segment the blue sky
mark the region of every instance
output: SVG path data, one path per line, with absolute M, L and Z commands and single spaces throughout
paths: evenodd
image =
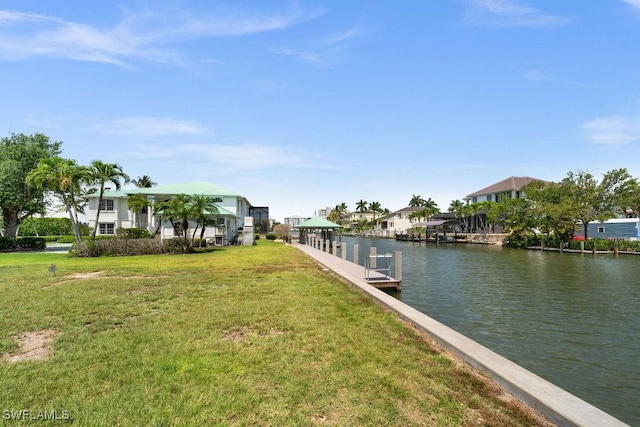
M 640 174 L 640 0 L 535 0 L 323 1 L 123 1 L 101 2 L 4 0 L 0 6 L 0 135 L 41 132 L 63 143 L 63 156 L 87 165 L 93 159 L 120 163 L 131 177 L 147 174 L 160 184 L 205 180 L 245 195 L 254 206 L 269 206 L 277 221 L 292 215 L 312 216 L 318 208 L 346 202 L 352 211 L 359 200 L 376 201 L 393 211 L 406 206 L 413 194 L 435 200 L 443 212 L 452 201 L 512 175 L 559 181 L 568 171 L 587 170 L 598 176 L 612 168 L 626 167 L 635 177 Z

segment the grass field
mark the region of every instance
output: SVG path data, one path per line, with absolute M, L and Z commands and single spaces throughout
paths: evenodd
M 262 239 L 257 246 L 225 248 L 204 254 L 78 259 L 59 254 L 0 254 L 0 415 L 5 423 L 21 418 L 26 425 L 38 417 L 60 418 L 54 424 L 72 423 L 79 426 L 204 425 L 537 425 L 541 421 L 489 381 L 435 350 L 428 340 L 354 290 L 334 278 L 294 248 Z M 41 331 L 53 339 L 47 360 L 17 360 L 23 352 L 18 339 L 23 333 Z M 52 263 L 58 268 L 55 276 L 47 270 Z

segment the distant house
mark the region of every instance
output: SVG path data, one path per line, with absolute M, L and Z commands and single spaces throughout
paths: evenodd
M 588 238 L 594 238 L 621 239 L 635 239 L 640 238 L 640 220 L 637 218 L 616 218 L 601 222 L 596 221 L 588 223 Z M 580 223 L 579 228 L 576 232 L 576 236 L 584 237 L 584 227 Z
M 139 227 L 147 230 L 163 239 L 173 238 L 175 233 L 173 225 L 167 221 L 160 221 L 160 217 L 153 214 L 155 206 L 159 203 L 167 201 L 179 194 L 194 195 L 203 195 L 213 198 L 218 212 L 212 212 L 210 216 L 215 225 L 206 226 L 204 237 L 213 241 L 217 245 L 226 245 L 235 242 L 244 225 L 245 218 L 251 218 L 251 205 L 245 197 L 208 182 L 199 181 L 179 184 L 172 184 L 147 188 L 136 188 L 119 191 L 105 191 L 102 202 L 98 207 L 98 194 L 93 194 L 89 197 L 88 210 L 87 214 L 90 228 L 97 227 L 97 235 L 113 235 L 118 228 L 130 228 Z M 136 211 L 129 210 L 128 199 L 133 195 L 142 195 L 147 199 L 149 206 Z M 100 208 L 99 224 L 95 224 L 96 212 Z M 190 227 L 195 227 L 196 223 L 190 223 Z M 261 212 L 268 208 L 260 208 Z
M 373 221 L 374 217 L 379 218 L 379 214 L 373 211 L 365 210 L 367 211 L 354 211 L 347 214 L 349 222 L 351 223 L 354 229 L 356 225 L 359 221 L 365 220 L 368 222 Z
M 468 195 L 463 199 L 469 204 L 487 201 L 499 202 L 503 196 L 517 199 L 525 197 L 521 188 L 533 181 L 538 181 L 538 179 L 527 177 L 518 177 L 512 176 Z
M 403 233 L 414 226 L 413 225 L 409 217 L 410 215 L 423 209 L 423 207 L 406 207 L 380 218 L 379 227 L 381 230 L 385 230 L 394 235 Z

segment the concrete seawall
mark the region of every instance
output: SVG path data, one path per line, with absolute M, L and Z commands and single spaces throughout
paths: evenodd
M 514 396 L 541 413 L 552 422 L 560 426 L 628 426 L 626 424 L 603 411 L 534 374 L 452 329 L 370 285 L 365 280 L 364 267 L 358 265 L 307 245 L 296 244 L 295 246 L 322 265 L 328 268 L 378 303 L 397 314 L 403 320 L 411 323 L 418 329 L 428 334 L 440 344 L 477 370 L 486 374 Z

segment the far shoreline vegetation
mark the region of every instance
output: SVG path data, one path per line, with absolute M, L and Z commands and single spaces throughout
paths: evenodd
M 118 164 L 95 160 L 88 166 L 79 165 L 75 160 L 60 158 L 62 142 L 52 141 L 45 135 L 37 133 L 32 135 L 14 134 L 0 140 L 0 203 L 3 218 L 0 251 L 42 249 L 46 242 L 55 240 L 68 241 L 68 237 L 52 237 L 70 235 L 78 254 L 94 256 L 105 253 L 116 254 L 112 243 L 103 243 L 104 238 L 78 220 L 78 216 L 86 207 L 88 194 L 99 194 L 99 204 L 108 185 L 118 190 L 127 182 L 142 187 L 149 187 L 155 184 L 147 174 L 133 181 Z M 466 203 L 453 199 L 446 212 L 461 223 L 464 233 L 487 234 L 498 226 L 506 235 L 503 244 L 510 247 L 540 246 L 611 250 L 615 247 L 621 250 L 639 251 L 640 244 L 630 240 L 612 242 L 607 239 L 590 239 L 587 228 L 590 223 L 631 215 L 640 217 L 640 181 L 629 174 L 625 167 L 604 173 L 600 182 L 588 171 L 569 172 L 560 182 L 533 181 L 522 188 L 523 198 L 501 197 L 499 202 Z M 128 246 L 148 247 L 150 253 L 185 253 L 207 245 L 203 238 L 205 228 L 215 220 L 216 209 L 211 198 L 204 196 L 180 194 L 168 201 L 157 205 L 154 212 L 161 222 L 169 220 L 175 227 L 175 240 L 164 244 L 134 243 Z M 328 219 L 343 226 L 343 230 L 359 233 L 377 229 L 381 217 L 390 213 L 389 208 L 383 208 L 379 202 L 368 202 L 361 199 L 356 204 L 356 212 L 371 212 L 373 218 L 354 221 L 349 219 L 350 212 L 345 202 L 335 206 L 328 215 Z M 426 221 L 442 213 L 432 198 L 413 195 L 408 205 L 416 210 L 408 217 L 414 222 Z M 130 241 L 154 238 L 149 230 L 132 228 L 119 231 L 117 237 Z M 51 207 L 56 199 L 69 218 L 39 218 Z M 288 229 L 282 224 L 276 224 L 280 229 L 261 231 L 268 236 L 287 237 Z M 129 199 L 130 209 L 139 209 L 144 202 L 133 196 Z M 584 244 L 575 240 L 579 229 L 583 232 Z M 100 210 L 96 209 L 95 224 L 99 221 Z M 421 228 L 417 227 L 410 232 L 421 233 Z M 141 253 L 141 249 L 126 254 Z

